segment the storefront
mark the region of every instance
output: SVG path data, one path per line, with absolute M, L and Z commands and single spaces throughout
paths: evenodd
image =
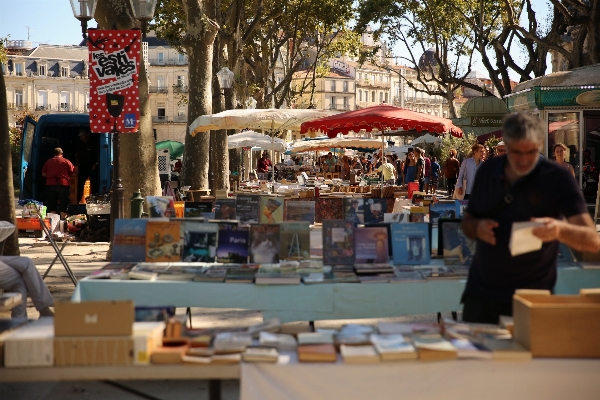
M 569 148 L 564 159 L 573 165 L 577 179 L 588 203 L 596 203 L 596 196 L 598 185 L 598 171 L 596 164 L 600 159 L 600 64 L 567 71 L 558 72 L 524 82 L 516 86 L 513 93 L 505 97 L 510 111 L 523 111 L 537 115 L 544 121 L 547 131 L 547 138 L 543 151 L 544 155 L 553 158 L 553 146 L 561 142 Z

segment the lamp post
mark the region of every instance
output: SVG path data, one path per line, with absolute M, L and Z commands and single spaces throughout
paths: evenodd
M 220 95 L 225 96 L 225 90 L 231 89 L 233 87 L 234 77 L 234 73 L 226 67 L 224 67 L 216 74 L 219 85 L 220 91 Z M 216 198 L 217 189 L 216 180 L 217 175 L 215 171 L 216 166 L 212 163 L 210 163 L 209 178 L 212 183 L 213 194 L 214 194 Z M 215 153 L 216 147 L 216 132 L 212 137 L 210 141 L 212 149 L 211 150 L 211 154 Z M 227 105 L 225 105 L 225 109 L 227 109 Z M 226 148 L 225 151 L 229 151 Z
M 146 39 L 147 28 L 147 24 L 153 17 L 157 0 L 130 0 L 130 4 L 132 8 L 133 12 L 135 18 L 141 22 L 142 39 Z
M 83 40 L 87 40 L 87 22 L 93 19 L 97 3 L 97 0 L 70 0 L 70 2 L 74 16 L 81 22 Z

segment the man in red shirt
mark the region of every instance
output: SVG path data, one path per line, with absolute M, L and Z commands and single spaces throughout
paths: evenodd
M 62 218 L 66 218 L 66 210 L 70 203 L 70 176 L 74 175 L 75 171 L 73 164 L 68 160 L 63 157 L 63 150 L 60 148 L 54 148 L 54 154 L 55 156 L 47 161 L 44 165 L 42 171 L 42 176 L 46 178 L 47 193 L 46 200 L 46 205 L 49 212 L 54 213 L 58 213 L 59 209 L 58 204 L 60 201 L 60 214 Z
M 262 158 L 258 160 L 257 167 L 258 172 L 262 173 L 266 173 L 269 172 L 270 168 L 272 165 L 272 163 L 269 157 L 268 151 L 264 151 L 262 155 Z M 268 178 L 269 180 L 270 178 L 270 173 Z

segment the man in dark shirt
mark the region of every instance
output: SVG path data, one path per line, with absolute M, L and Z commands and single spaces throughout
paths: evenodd
M 46 206 L 49 212 L 56 213 L 60 212 L 61 217 L 66 217 L 66 210 L 70 203 L 70 176 L 74 174 L 74 166 L 69 160 L 63 157 L 63 150 L 60 148 L 54 148 L 54 157 L 46 161 L 42 169 L 42 176 L 46 178 L 47 193 Z M 60 200 L 60 208 L 57 206 Z
M 479 169 L 462 225 L 463 231 L 469 237 L 478 241 L 463 298 L 463 320 L 468 322 L 497 323 L 499 315 L 512 315 L 512 297 L 515 290 L 523 288 L 552 290 L 556 281 L 558 240 L 577 250 L 596 252 L 600 249 L 600 239 L 590 216 L 578 185 L 569 171 L 553 162 L 539 156 L 544 140 L 544 129 L 536 117 L 523 114 L 513 114 L 506 119 L 504 126 L 504 138 L 507 154 L 487 160 Z M 509 250 L 509 241 L 513 222 L 531 220 L 544 224 L 533 229 L 533 234 L 544 241 L 541 250 L 512 257 Z
M 261 173 L 265 173 L 269 172 L 270 168 L 271 166 L 272 168 L 272 163 L 269 157 L 268 151 L 263 151 L 262 157 L 259 160 L 257 164 L 257 171 Z M 270 179 L 270 172 L 268 175 L 268 179 Z
M 78 177 L 77 202 L 81 201 L 84 190 L 84 186 L 87 179 L 90 178 L 90 193 L 93 194 L 98 193 L 99 189 L 98 187 L 99 157 L 99 142 L 97 136 L 91 136 L 89 130 L 85 129 L 81 129 L 79 132 L 79 141 L 76 147 L 76 164 L 78 168 Z

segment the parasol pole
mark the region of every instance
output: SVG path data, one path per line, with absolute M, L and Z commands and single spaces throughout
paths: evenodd
M 382 135 L 381 152 L 381 164 L 383 167 L 384 156 L 385 158 L 384 149 L 385 138 L 384 135 L 385 131 L 386 130 L 382 131 Z M 382 167 L 381 180 L 380 179 L 381 187 L 381 192 L 380 197 L 383 198 L 383 194 L 384 178 L 383 169 Z

